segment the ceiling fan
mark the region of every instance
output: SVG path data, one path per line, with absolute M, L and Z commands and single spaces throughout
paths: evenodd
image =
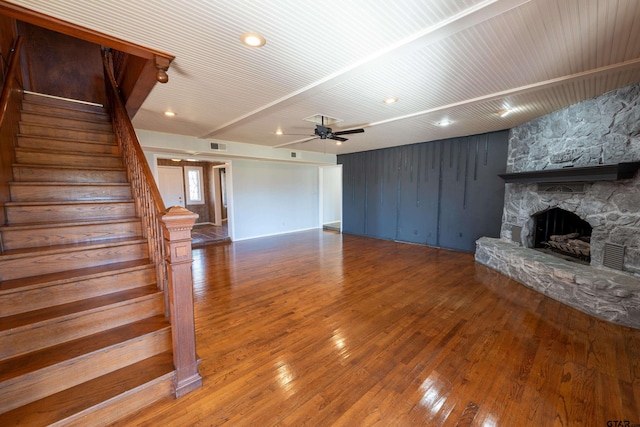
M 363 133 L 365 129 L 361 128 L 334 132 L 330 127 L 325 126 L 324 121 L 325 117 L 321 115 L 321 124 L 317 124 L 313 135 L 301 134 L 282 134 L 285 135 L 299 135 L 310 136 L 311 138 L 295 141 L 289 142 L 275 146 L 276 148 L 297 143 L 302 143 L 317 139 L 323 140 L 328 139 L 339 141 L 340 143 L 349 140 L 341 136 L 344 135 L 359 133 Z
M 322 116 L 322 124 L 317 124 L 314 133 L 316 137 L 311 139 L 318 139 L 316 138 L 325 139 L 329 139 L 336 140 L 342 142 L 349 140 L 340 136 L 343 135 L 359 133 L 363 133 L 365 131 L 362 128 L 333 132 L 331 128 L 324 126 L 324 116 Z

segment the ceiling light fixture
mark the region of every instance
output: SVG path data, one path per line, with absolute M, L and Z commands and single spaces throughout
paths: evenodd
M 342 145 L 342 142 L 341 141 L 337 141 L 336 144 L 338 146 Z
M 449 120 L 444 120 L 437 123 L 437 124 L 442 127 L 445 127 L 451 124 L 452 122 Z
M 278 130 L 274 133 L 277 135 L 283 135 L 283 131 L 282 130 Z
M 182 161 L 182 159 L 176 158 L 171 158 L 173 159 L 169 159 L 174 162 L 178 162 Z
M 398 98 L 392 97 L 387 97 L 389 98 L 385 98 L 383 102 L 386 104 L 392 104 L 397 102 L 398 100 Z
M 164 114 L 165 116 L 170 117 L 175 117 L 176 115 L 176 113 L 172 111 L 165 111 Z
M 247 46 L 252 47 L 261 47 L 266 44 L 266 40 L 260 35 L 256 33 L 252 32 L 247 32 L 242 34 L 240 38 L 242 43 Z
M 499 116 L 501 117 L 505 117 L 511 113 L 512 111 L 513 110 L 506 108 L 508 109 L 505 109 L 498 111 Z

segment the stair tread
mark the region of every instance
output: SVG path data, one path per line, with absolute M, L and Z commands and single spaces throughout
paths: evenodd
M 168 320 L 163 315 L 158 315 L 84 337 L 63 343 L 24 355 L 15 357 L 4 361 L 0 361 L 0 383 L 44 368 L 106 348 L 126 342 L 170 327 Z
M 67 251 L 71 252 L 75 251 L 100 248 L 111 247 L 133 244 L 146 243 L 147 239 L 142 236 L 131 237 L 107 239 L 97 242 L 83 242 L 43 247 L 28 248 L 22 249 L 7 250 L 0 254 L 0 261 L 5 260 L 19 258 L 30 255 L 37 255 L 58 254 Z
M 103 124 L 110 123 L 102 118 L 109 117 L 105 114 L 99 118 L 101 119 L 94 120 L 75 117 L 70 117 L 66 115 L 62 114 L 56 114 L 52 112 L 45 112 L 29 110 L 21 109 L 21 113 L 24 113 L 32 115 L 39 116 L 49 117 L 67 120 L 70 120 L 92 124 Z M 99 115 L 102 113 L 92 113 Z
M 42 182 L 20 181 L 13 181 L 9 183 L 12 185 L 35 186 L 49 186 L 53 187 L 58 186 L 74 186 L 78 187 L 91 186 L 105 186 L 130 187 L 129 183 L 94 182 L 96 183 L 88 182 L 89 183 L 83 182 L 79 183 L 73 182 Z
M 125 171 L 125 167 L 120 167 L 116 168 L 112 167 L 86 166 L 55 165 L 45 165 L 21 163 L 15 163 L 11 166 L 25 168 L 52 169 L 78 170 L 88 170 L 100 172 L 105 171 L 115 171 L 120 172 Z
M 108 135 L 114 135 L 114 131 L 109 131 L 89 129 L 83 129 L 71 127 L 64 126 L 60 126 L 52 125 L 44 123 L 33 122 L 22 120 L 20 120 L 20 124 L 23 124 L 31 126 L 36 126 L 53 129 L 76 131 L 88 133 L 92 133 Z M 20 135 L 31 136 L 38 136 L 36 135 L 20 133 Z
M 17 133 L 16 137 L 21 138 L 38 139 L 52 141 L 56 141 L 76 143 L 95 144 L 100 145 L 115 146 L 119 145 L 115 141 L 111 142 L 97 141 L 86 141 L 70 140 L 62 137 L 46 136 Z
M 36 149 L 16 147 L 16 152 L 42 153 L 44 152 L 52 154 L 62 154 L 81 157 L 87 157 L 85 156 L 96 157 L 122 158 L 121 154 L 100 153 L 78 152 L 71 152 L 59 150 L 41 149 Z M 79 167 L 84 169 L 84 166 Z M 80 143 L 86 143 L 85 141 Z
M 89 279 L 118 272 L 123 272 L 127 270 L 133 270 L 154 267 L 147 258 L 138 260 L 128 261 L 72 270 L 22 278 L 0 281 L 0 294 L 10 292 L 20 291 L 32 288 L 44 286 L 52 286 L 73 281 Z
M 90 204 L 99 204 L 122 203 L 132 203 L 135 201 L 132 199 L 128 199 L 106 200 L 97 199 L 97 200 L 70 200 L 47 201 L 21 201 L 13 202 L 9 201 L 4 203 L 5 206 L 35 206 L 60 205 Z
M 125 223 L 132 222 L 139 222 L 142 220 L 137 217 L 125 217 L 127 218 L 122 218 L 102 220 L 81 220 L 69 221 L 47 222 L 24 224 L 0 226 L 0 231 L 12 231 L 21 230 L 42 229 L 62 227 L 82 226 Z
M 91 109 L 87 109 L 85 104 L 81 104 L 70 102 L 65 105 L 59 105 L 48 103 L 40 102 L 40 98 L 36 99 L 32 98 L 24 98 L 22 101 L 22 105 L 36 105 L 41 106 L 61 109 L 68 110 L 74 112 L 80 112 L 92 114 L 109 117 L 109 114 L 104 107 L 96 106 L 90 106 Z
M 24 90 L 23 102 L 33 103 L 42 105 L 59 107 L 73 110 L 84 111 L 95 111 L 108 114 L 104 105 L 94 103 L 48 95 L 46 94 Z
M 25 326 L 60 318 L 67 316 L 90 311 L 104 307 L 140 298 L 151 296 L 160 292 L 156 285 L 148 285 L 143 287 L 134 288 L 101 296 L 68 303 L 27 312 L 2 318 L 2 324 L 0 324 L 0 332 L 7 331 Z
M 169 375 L 173 375 L 174 370 L 171 352 L 162 353 L 95 379 L 55 394 L 0 415 L 0 425 L 48 425 L 98 405 L 150 382 Z

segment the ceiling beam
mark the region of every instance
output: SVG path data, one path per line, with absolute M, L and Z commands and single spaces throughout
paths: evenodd
M 361 125 L 358 127 L 369 127 L 429 114 L 447 110 L 453 108 L 474 105 L 514 96 L 525 94 L 531 92 L 547 89 L 556 86 L 573 82 L 601 76 L 606 74 L 640 68 L 640 58 L 635 59 L 594 69 L 559 77 L 514 88 L 485 95 L 420 111 L 367 124 Z
M 389 60 L 395 56 L 404 56 L 410 53 L 448 38 L 455 34 L 500 15 L 529 2 L 531 0 L 485 0 L 433 26 L 427 28 L 401 41 L 371 55 L 347 67 L 333 73 L 324 78 L 262 106 L 248 113 L 238 117 L 216 128 L 201 137 L 204 138 L 211 138 L 227 130 L 261 117 L 267 116 L 275 110 L 294 104 L 306 98 L 313 96 L 365 72 L 380 62 Z

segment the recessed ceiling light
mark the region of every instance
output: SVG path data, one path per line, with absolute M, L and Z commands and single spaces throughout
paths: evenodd
M 283 135 L 283 131 L 282 130 L 278 130 L 274 133 L 277 135 Z
M 442 127 L 445 127 L 451 124 L 452 122 L 449 120 L 443 120 L 438 123 L 437 124 Z
M 389 98 L 385 98 L 383 102 L 386 104 L 392 104 L 397 102 L 398 100 L 398 98 L 394 97 L 387 97 Z
M 164 114 L 165 116 L 170 117 L 175 117 L 176 115 L 176 113 L 172 111 L 165 111 Z
M 186 159 L 186 161 L 191 162 L 197 162 L 197 160 L 195 159 Z
M 508 109 L 505 109 L 498 111 L 499 116 L 501 117 L 505 117 L 512 112 L 512 110 L 507 108 Z
M 336 144 L 338 146 L 342 145 L 342 142 L 341 141 L 337 141 Z
M 266 40 L 260 35 L 256 33 L 252 32 L 249 32 L 242 34 L 240 38 L 242 43 L 247 46 L 252 47 L 261 47 L 266 44 Z
M 178 158 L 172 158 L 171 161 L 175 162 L 179 162 L 182 160 Z

